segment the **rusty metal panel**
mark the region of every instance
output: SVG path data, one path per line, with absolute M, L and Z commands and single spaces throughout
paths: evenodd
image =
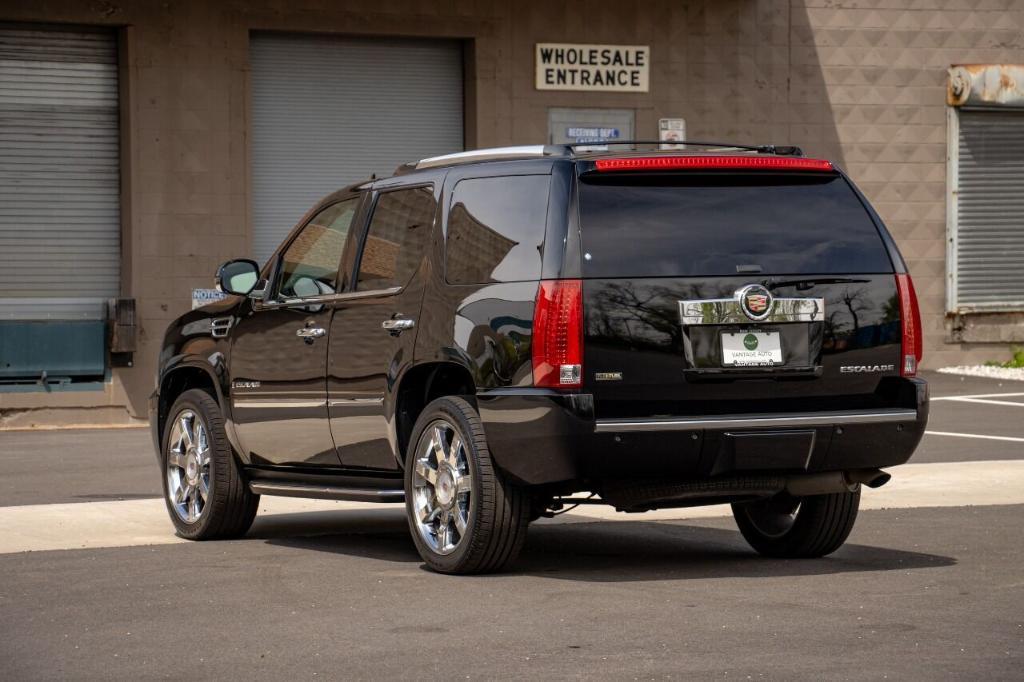
M 995 64 L 997 65 L 957 65 L 950 67 L 947 94 L 947 103 L 952 106 L 961 107 L 1013 107 L 1024 108 L 1024 65 Z
M 954 312 L 1024 310 L 1024 109 L 960 110 L 955 165 L 955 281 Z

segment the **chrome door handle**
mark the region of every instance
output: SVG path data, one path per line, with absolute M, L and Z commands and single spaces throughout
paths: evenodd
M 410 319 L 390 319 L 383 321 L 381 325 L 383 329 L 388 331 L 391 335 L 396 336 L 400 334 L 401 332 L 415 327 L 415 321 Z
M 315 327 L 311 327 L 307 328 L 301 328 L 296 331 L 296 336 L 304 339 L 308 342 L 311 342 L 317 338 L 323 337 L 326 333 L 325 328 Z

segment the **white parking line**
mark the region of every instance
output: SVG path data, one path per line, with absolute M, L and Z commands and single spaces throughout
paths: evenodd
M 175 536 L 162 499 L 156 499 L 0 507 L 0 554 L 21 552 L 169 544 L 186 542 Z M 949 507 L 1024 504 L 1024 459 L 1020 460 L 909 464 L 891 469 L 893 480 L 881 489 L 864 491 L 861 509 Z M 265 497 L 260 502 L 260 512 L 249 541 L 263 541 L 271 537 L 297 537 L 331 534 L 356 534 L 383 523 L 392 532 L 405 526 L 403 506 Z M 709 507 L 660 510 L 643 514 L 621 514 L 606 506 L 581 508 L 542 523 L 573 523 L 603 521 L 635 521 L 652 522 L 730 516 L 729 505 Z
M 932 435 L 956 437 L 982 439 L 1015 442 L 1024 442 L 1024 438 L 1019 437 L 999 436 L 983 434 L 972 434 L 952 432 L 947 432 L 926 430 L 925 435 Z
M 970 400 L 985 398 L 1012 397 L 1017 397 L 1024 396 L 1024 392 L 1015 392 L 1011 393 L 999 393 L 979 394 L 959 396 L 950 396 L 932 397 L 931 401 L 947 401 Z
M 949 398 L 950 401 L 959 402 L 979 404 L 983 404 L 1000 405 L 1018 407 L 1024 407 L 1024 402 L 1015 402 L 980 398 L 959 397 L 955 398 Z

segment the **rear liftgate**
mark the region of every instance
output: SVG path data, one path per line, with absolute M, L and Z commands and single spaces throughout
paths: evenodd
M 840 492 L 863 483 L 877 487 L 889 479 L 874 466 L 827 472 L 830 441 L 845 426 L 899 424 L 916 420 L 918 414 L 892 382 L 915 374 L 920 355 L 920 323 L 909 275 L 896 274 L 880 232 L 848 182 L 826 160 L 753 156 L 687 156 L 599 159 L 581 173 L 580 205 L 586 321 L 582 385 L 595 396 L 598 436 L 613 437 L 636 478 L 631 483 L 607 483 L 600 493 L 610 503 L 627 511 L 754 499 L 787 490 L 798 495 Z M 665 451 L 647 437 L 688 431 Z M 665 485 L 666 480 L 702 480 Z

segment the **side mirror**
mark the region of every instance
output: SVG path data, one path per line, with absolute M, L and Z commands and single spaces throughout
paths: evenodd
M 246 259 L 236 259 L 225 263 L 218 269 L 215 279 L 217 289 L 225 293 L 243 296 L 247 296 L 252 293 L 259 281 L 259 267 L 254 261 Z

